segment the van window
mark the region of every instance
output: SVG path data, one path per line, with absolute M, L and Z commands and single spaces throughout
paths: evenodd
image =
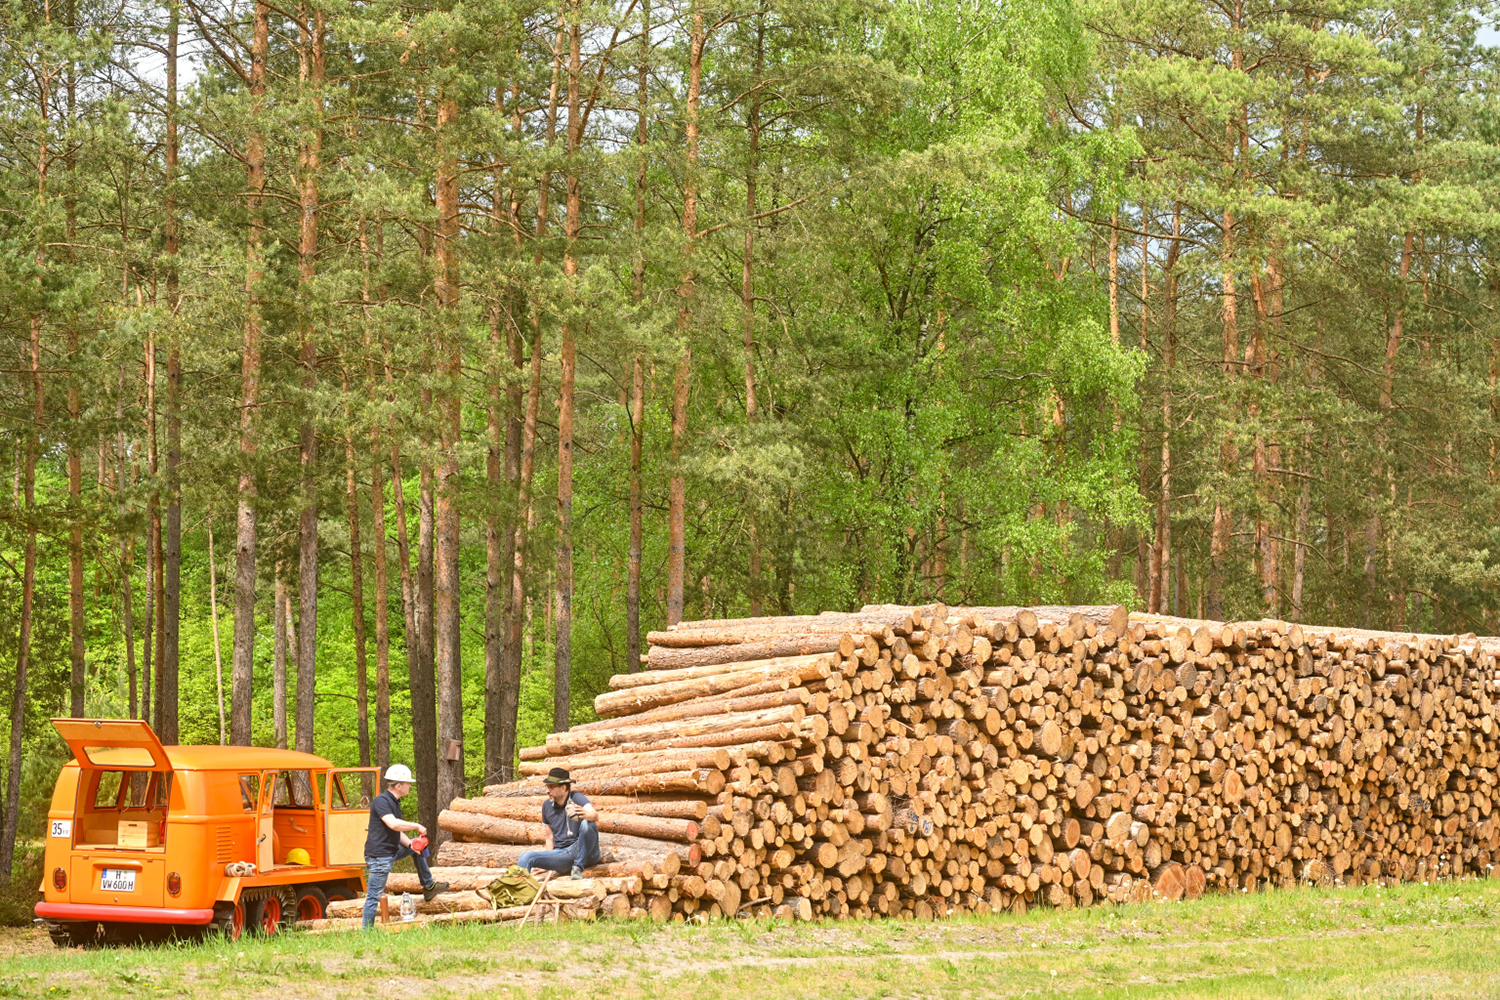
M 149 751 L 142 747 L 100 746 L 84 746 L 83 751 L 89 762 L 98 767 L 136 767 L 149 768 L 154 766 L 156 762 Z
M 314 805 L 310 772 L 305 769 L 279 772 L 276 777 L 273 800 L 273 806 L 277 808 L 301 808 L 312 809 Z
M 123 807 L 135 809 L 148 808 L 151 802 L 150 795 L 153 776 L 152 772 L 130 772 L 127 787 L 127 792 Z
M 172 773 L 130 772 L 125 800 L 121 804 L 123 808 L 134 809 L 165 809 L 169 804 Z
M 369 808 L 373 793 L 374 775 L 366 771 L 361 772 L 350 772 L 330 773 L 327 800 L 332 811 L 347 811 L 364 810 Z
M 255 812 L 258 807 L 260 787 L 260 776 L 257 772 L 247 774 L 240 774 L 238 778 L 243 810 L 247 812 Z
M 124 772 L 116 771 L 98 771 L 99 777 L 93 803 L 93 809 L 115 809 L 119 806 L 121 788 Z

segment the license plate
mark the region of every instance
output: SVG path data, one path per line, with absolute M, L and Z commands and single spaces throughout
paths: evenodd
M 102 870 L 100 889 L 105 892 L 134 892 L 136 877 L 136 871 L 129 869 L 116 869 L 106 868 Z

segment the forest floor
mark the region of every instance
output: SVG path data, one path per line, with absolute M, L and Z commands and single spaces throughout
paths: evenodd
M 784 925 L 755 921 L 720 922 L 704 926 L 608 923 L 517 929 L 473 925 L 373 936 L 288 934 L 280 938 L 89 950 L 55 950 L 41 929 L 0 931 L 0 997 L 231 997 L 237 1000 L 311 1000 L 315 998 L 591 998 L 705 1000 L 1021 997 L 1078 998 L 1500 998 L 1500 878 L 1391 887 L 1315 888 L 1205 897 L 1202 901 L 958 918 L 931 923 L 879 922 Z

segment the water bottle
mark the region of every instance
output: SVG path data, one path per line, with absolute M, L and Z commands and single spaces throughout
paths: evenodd
M 414 922 L 416 915 L 416 907 L 415 900 L 412 894 L 408 892 L 402 895 L 400 906 L 401 918 L 403 922 Z

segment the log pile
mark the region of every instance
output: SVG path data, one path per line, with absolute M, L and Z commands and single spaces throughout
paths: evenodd
M 473 871 L 507 865 L 542 839 L 540 775 L 565 766 L 600 811 L 604 863 L 589 874 L 640 880 L 619 890 L 619 910 L 660 919 L 748 912 L 786 917 L 887 915 L 909 917 L 1199 895 L 1209 889 L 1487 874 L 1500 849 L 1496 802 L 1500 646 L 1468 636 L 1416 636 L 1300 626 L 1278 621 L 1216 623 L 1127 614 L 1123 607 L 956 608 L 871 606 L 846 614 L 690 622 L 651 635 L 643 671 L 615 676 L 594 704 L 600 718 L 522 751 L 521 780 L 451 804 L 439 824 L 456 838 L 439 848 L 438 864 Z

